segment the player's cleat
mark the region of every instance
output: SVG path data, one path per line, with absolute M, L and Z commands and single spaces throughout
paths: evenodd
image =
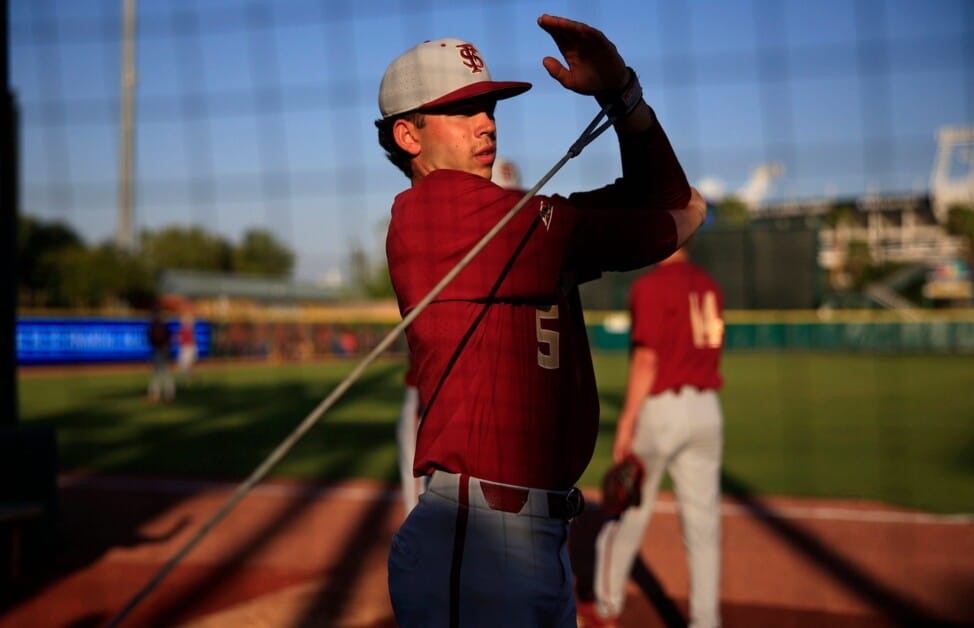
M 598 612 L 596 602 L 583 602 L 579 601 L 576 605 L 577 614 L 576 618 L 578 628 L 619 628 L 618 617 L 603 617 Z

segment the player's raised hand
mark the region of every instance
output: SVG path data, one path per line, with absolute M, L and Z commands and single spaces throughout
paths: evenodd
M 545 14 L 538 18 L 538 23 L 553 39 L 565 60 L 567 67 L 554 57 L 548 56 L 543 59 L 543 64 L 547 71 L 566 88 L 581 94 L 592 95 L 624 88 L 629 80 L 629 74 L 624 61 L 611 41 L 600 31 L 586 24 L 565 18 Z

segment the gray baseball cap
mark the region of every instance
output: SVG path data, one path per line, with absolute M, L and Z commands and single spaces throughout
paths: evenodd
M 415 110 L 423 110 L 447 105 L 481 96 L 490 95 L 499 100 L 516 96 L 531 88 L 531 83 L 510 81 L 493 81 L 485 62 L 476 47 L 468 42 L 451 37 L 423 42 L 399 56 L 387 68 L 381 82 L 379 92 L 379 108 L 384 118 Z

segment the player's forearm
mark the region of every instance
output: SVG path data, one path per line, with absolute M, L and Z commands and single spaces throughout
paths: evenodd
M 619 118 L 614 122 L 614 127 L 616 131 L 620 136 L 645 132 L 658 123 L 654 111 L 642 98 L 633 110 L 633 111 L 627 115 Z
M 691 198 L 690 185 L 673 148 L 661 125 L 652 110 L 645 102 L 641 102 L 631 114 L 616 124 L 622 162 L 623 180 L 631 194 L 642 204 L 652 209 L 681 209 L 687 206 Z
M 655 380 L 657 369 L 656 352 L 645 347 L 638 346 L 633 349 L 627 383 L 627 389 L 622 411 L 620 415 L 618 430 L 629 432 L 633 429 L 641 408 L 645 400 L 650 394 Z

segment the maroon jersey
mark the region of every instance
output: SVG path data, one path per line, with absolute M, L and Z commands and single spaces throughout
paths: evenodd
M 414 474 L 421 475 L 440 469 L 509 484 L 564 491 L 575 483 L 590 460 L 596 439 L 599 409 L 592 363 L 575 278 L 592 279 L 604 270 L 625 270 L 644 266 L 669 255 L 676 246 L 676 227 L 669 212 L 628 208 L 620 183 L 570 197 L 533 197 L 461 273 L 429 305 L 406 330 L 425 411 L 417 441 Z M 521 192 L 506 190 L 481 177 L 460 171 L 436 170 L 395 199 L 387 240 L 387 258 L 401 313 L 405 316 L 522 197 Z
M 650 394 L 655 395 L 668 390 L 677 390 L 683 386 L 719 390 L 722 385 L 719 364 L 724 335 L 723 310 L 724 301 L 722 292 L 711 276 L 690 262 L 681 260 L 661 265 L 635 281 L 630 292 L 630 310 L 632 317 L 631 344 L 651 349 L 657 353 L 657 374 Z

